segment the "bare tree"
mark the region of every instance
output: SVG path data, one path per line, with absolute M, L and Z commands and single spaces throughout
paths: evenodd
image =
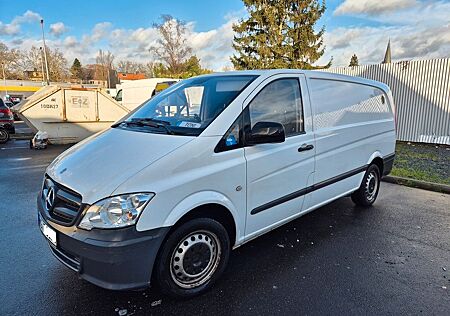
M 107 85 L 109 89 L 110 86 L 111 74 L 111 72 L 113 69 L 114 56 L 110 51 L 104 52 L 101 48 L 98 52 L 96 59 L 96 77 L 101 80 L 107 81 Z
M 49 65 L 50 79 L 53 81 L 65 81 L 69 76 L 69 71 L 67 65 L 67 61 L 62 52 L 57 49 L 53 49 L 47 48 L 48 63 Z M 32 46 L 30 50 L 22 55 L 22 61 L 20 67 L 24 70 L 28 70 L 41 69 L 41 64 L 42 52 L 39 47 Z
M 147 66 L 142 63 L 131 61 L 125 60 L 121 60 L 117 62 L 117 71 L 125 73 L 145 73 L 145 69 L 146 67 Z
M 70 75 L 70 73 L 68 69 L 68 63 L 62 52 L 57 49 L 53 49 L 55 50 L 51 50 L 50 55 L 48 52 L 48 57 L 50 76 L 51 79 L 57 81 L 64 81 L 68 79 Z
M 38 47 L 32 46 L 29 51 L 24 51 L 16 49 L 10 49 L 4 44 L 0 42 L 0 61 L 5 63 L 5 73 L 7 78 L 14 79 L 26 79 L 25 71 L 36 70 L 40 71 L 42 63 L 42 50 Z M 47 48 L 47 53 L 49 66 L 50 78 L 53 81 L 64 81 L 69 77 L 69 73 L 67 61 L 62 52 L 56 49 Z
M 187 28 L 186 27 L 186 23 L 174 18 L 170 15 L 161 15 L 161 23 L 154 23 L 153 26 L 158 29 L 160 35 L 160 39 L 158 39 L 156 46 L 150 48 L 150 50 L 161 62 L 165 63 L 168 69 L 172 74 L 176 74 L 182 72 L 183 64 L 192 52 L 192 48 L 188 45 L 186 37 Z
M 144 72 L 147 78 L 151 78 L 155 77 L 154 71 L 154 67 L 155 63 L 150 61 L 151 62 L 147 62 L 144 66 Z
M 25 70 L 23 66 L 23 60 L 24 56 L 23 52 L 17 49 L 9 49 L 4 43 L 0 42 L 0 63 L 4 64 L 5 70 L 5 74 L 6 78 L 11 79 L 22 79 L 24 74 L 23 71 Z

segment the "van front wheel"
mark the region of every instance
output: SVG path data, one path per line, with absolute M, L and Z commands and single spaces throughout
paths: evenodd
M 377 197 L 379 191 L 380 183 L 380 171 L 377 165 L 371 164 L 367 170 L 363 178 L 360 188 L 351 195 L 352 201 L 357 205 L 364 206 L 366 207 L 372 205 L 375 201 Z
M 163 246 L 156 263 L 155 278 L 159 286 L 163 292 L 172 296 L 186 298 L 201 294 L 210 288 L 223 272 L 227 263 L 230 251 L 230 243 L 228 234 L 224 227 L 218 222 L 212 219 L 206 218 L 198 218 L 185 223 L 172 232 Z

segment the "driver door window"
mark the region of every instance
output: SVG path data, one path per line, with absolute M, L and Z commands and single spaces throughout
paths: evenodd
M 295 78 L 277 79 L 270 83 L 262 89 L 249 105 L 249 112 L 251 128 L 258 122 L 273 122 L 280 123 L 284 126 L 286 138 L 287 137 L 304 133 L 304 127 L 302 105 L 299 83 L 298 79 Z

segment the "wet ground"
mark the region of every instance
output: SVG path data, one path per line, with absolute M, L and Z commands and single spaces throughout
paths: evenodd
M 37 225 L 35 201 L 46 165 L 65 148 L 53 147 L 40 151 L 28 149 L 28 141 L 13 141 L 0 146 L 0 250 L 0 315 L 58 315 L 93 314 L 97 315 L 204 314 L 224 315 L 261 314 L 344 314 L 348 315 L 375 314 L 450 314 L 450 196 L 386 183 L 382 183 L 380 195 L 374 207 L 367 209 L 356 208 L 349 198 L 343 198 L 265 235 L 233 251 L 228 268 L 224 276 L 212 290 L 204 295 L 187 301 L 175 301 L 152 289 L 141 292 L 115 292 L 104 290 L 81 280 L 52 256 Z
M 15 121 L 14 126 L 15 124 L 15 131 L 18 137 L 19 136 L 26 134 L 29 135 L 33 134 L 33 133 L 32 129 L 27 126 L 25 122 L 21 121 Z

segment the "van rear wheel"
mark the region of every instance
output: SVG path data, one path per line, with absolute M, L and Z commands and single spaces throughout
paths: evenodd
M 363 178 L 360 188 L 351 195 L 352 201 L 357 205 L 366 207 L 372 205 L 375 201 L 377 197 L 379 191 L 380 183 L 380 171 L 377 165 L 371 164 L 367 170 Z
M 212 219 L 206 218 L 198 218 L 185 223 L 173 231 L 165 242 L 157 260 L 155 274 L 155 280 L 163 292 L 172 296 L 177 297 L 186 298 L 198 295 L 208 290 L 220 276 L 224 271 L 228 261 L 230 250 L 230 243 L 228 234 L 225 228 L 218 222 Z

